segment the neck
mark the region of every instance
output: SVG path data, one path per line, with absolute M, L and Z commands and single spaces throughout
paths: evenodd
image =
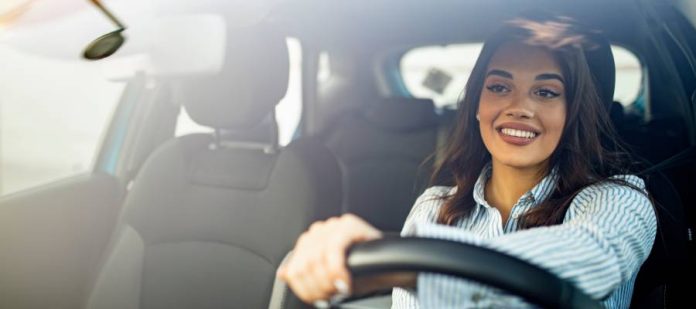
M 545 161 L 538 165 L 529 167 L 519 168 L 503 164 L 493 159 L 492 164 L 492 174 L 485 187 L 485 197 L 487 202 L 493 207 L 497 208 L 501 214 L 504 222 L 506 222 L 512 208 L 522 196 L 540 182 L 544 176 L 549 163 Z

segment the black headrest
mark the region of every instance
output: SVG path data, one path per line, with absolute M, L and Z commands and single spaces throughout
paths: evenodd
M 284 96 L 287 90 L 289 74 L 289 60 L 285 36 L 268 25 L 258 25 L 253 27 L 239 28 L 228 28 L 226 38 L 226 53 L 223 67 L 220 72 L 214 75 L 190 79 L 182 83 L 179 88 L 179 94 L 183 104 L 192 119 L 202 125 L 220 129 L 235 130 L 244 130 L 254 127 L 265 119 Z
M 591 37 L 592 42 L 596 44 L 595 48 L 585 50 L 585 54 L 590 70 L 596 81 L 599 95 L 606 107 L 608 112 L 610 110 L 613 100 L 615 85 L 615 64 L 613 55 L 609 41 L 604 36 L 596 34 Z
M 408 131 L 437 125 L 437 116 L 435 112 L 433 100 L 424 99 L 406 98 L 387 98 L 367 105 L 363 112 L 363 117 L 376 126 L 395 131 Z

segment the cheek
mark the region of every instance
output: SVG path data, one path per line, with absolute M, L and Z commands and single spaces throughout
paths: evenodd
M 477 115 L 479 115 L 479 121 L 482 125 L 482 127 L 484 123 L 490 123 L 496 116 L 500 111 L 501 108 L 491 100 L 487 98 L 484 93 L 481 97 L 478 108 Z
M 478 117 L 479 134 L 487 150 L 490 151 L 495 148 L 495 143 L 494 143 L 496 131 L 493 128 L 493 124 L 500 112 L 499 104 L 495 104 L 489 100 L 486 100 L 482 95 L 477 113 Z
M 558 144 L 562 135 L 565 126 L 566 120 L 566 109 L 565 102 L 557 108 L 554 108 L 549 110 L 541 111 L 540 115 L 544 116 L 543 117 L 542 121 L 547 132 L 547 133 L 552 139 L 554 146 Z

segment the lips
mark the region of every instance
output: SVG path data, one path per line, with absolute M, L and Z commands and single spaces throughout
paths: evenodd
M 519 123 L 504 123 L 495 128 L 502 140 L 510 144 L 518 146 L 522 146 L 527 145 L 533 142 L 540 134 L 540 130 L 528 125 Z

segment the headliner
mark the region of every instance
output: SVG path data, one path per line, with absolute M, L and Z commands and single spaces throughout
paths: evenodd
M 287 25 L 290 35 L 296 36 L 307 42 L 312 42 L 326 49 L 350 49 L 354 48 L 380 50 L 388 48 L 473 41 L 481 41 L 502 22 L 515 16 L 521 11 L 533 9 L 546 9 L 573 17 L 583 23 L 602 30 L 609 39 L 623 45 L 641 45 L 637 29 L 645 25 L 637 21 L 641 13 L 636 8 L 640 6 L 637 0 L 590 0 L 576 1 L 522 0 L 372 0 L 333 1 L 321 0 L 301 0 L 284 3 L 275 13 L 272 19 Z

